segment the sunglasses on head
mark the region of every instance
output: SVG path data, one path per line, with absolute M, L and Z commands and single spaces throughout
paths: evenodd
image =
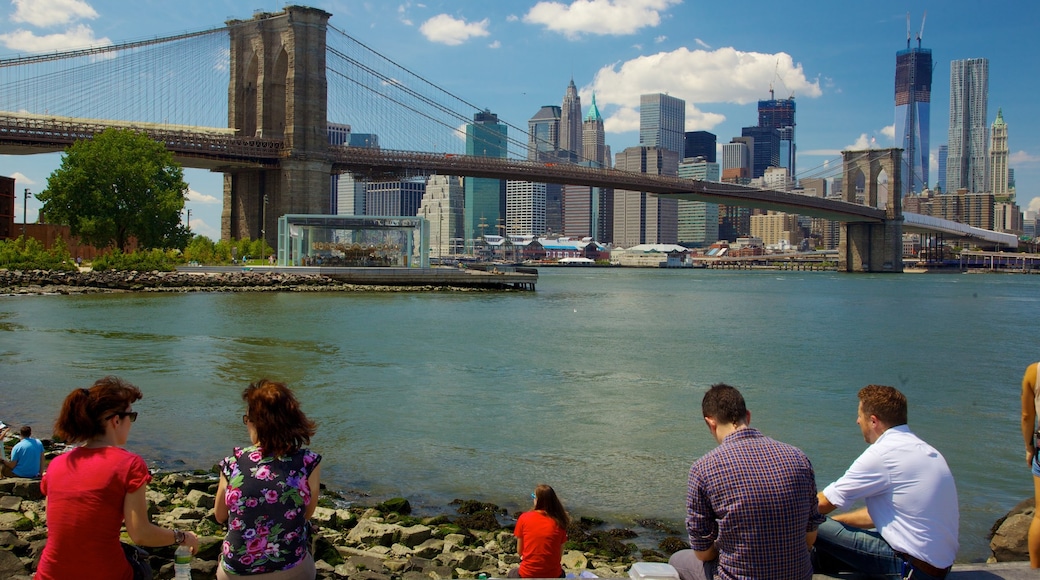
M 131 422 L 136 422 L 138 416 L 138 412 L 116 412 L 109 416 L 109 418 L 115 417 L 124 418 L 128 417 Z

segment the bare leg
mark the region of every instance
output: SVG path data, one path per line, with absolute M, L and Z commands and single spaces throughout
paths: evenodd
M 1028 536 L 1028 545 L 1031 568 L 1040 568 L 1040 477 L 1033 476 L 1035 498 L 1037 505 L 1034 509 L 1034 514 L 1029 527 Z

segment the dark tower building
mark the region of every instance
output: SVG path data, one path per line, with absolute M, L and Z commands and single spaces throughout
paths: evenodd
M 742 137 L 749 137 L 753 139 L 753 147 L 751 152 L 752 160 L 752 167 L 751 178 L 763 177 L 768 167 L 780 167 L 780 131 L 770 127 L 743 127 L 742 132 Z
M 716 163 L 716 147 L 717 139 L 716 135 L 707 131 L 692 131 L 685 133 L 685 139 L 684 158 L 703 157 L 707 162 Z
M 895 79 L 895 127 L 897 146 L 903 148 L 902 194 L 922 192 L 929 185 L 929 154 L 930 98 L 933 66 L 931 50 L 920 48 L 921 38 L 918 34 L 918 48 L 910 48 L 910 36 L 908 31 L 907 49 L 897 52 Z
M 564 96 L 561 109 L 560 125 L 559 148 L 564 152 L 563 157 L 572 161 L 576 160 L 581 155 L 583 146 L 581 102 L 573 79 L 571 79 Z
M 796 109 L 794 98 L 784 99 L 774 99 L 758 101 L 759 127 L 776 129 L 779 133 L 778 154 L 778 166 L 787 168 L 792 179 L 796 174 L 795 167 L 796 148 L 795 141 L 795 113 Z

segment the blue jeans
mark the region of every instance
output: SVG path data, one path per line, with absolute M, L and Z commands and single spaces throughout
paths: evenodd
M 906 563 L 880 535 L 876 530 L 869 530 L 846 525 L 827 517 L 825 522 L 819 526 L 816 541 L 814 545 L 814 568 L 817 573 L 831 574 L 839 572 L 854 572 L 874 576 L 883 576 L 907 578 L 911 580 L 932 580 L 936 578 Z

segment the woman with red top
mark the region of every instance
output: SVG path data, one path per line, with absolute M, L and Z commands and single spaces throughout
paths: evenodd
M 99 379 L 90 389 L 76 389 L 67 396 L 54 427 L 54 435 L 65 442 L 83 444 L 57 457 L 50 463 L 41 483 L 41 490 L 47 498 L 46 508 L 48 536 L 35 577 L 39 580 L 50 580 L 74 578 L 78 580 L 131 580 L 134 574 L 120 543 L 120 531 L 124 523 L 131 540 L 138 546 L 188 545 L 194 554 L 198 548 L 198 540 L 193 532 L 162 528 L 150 522 L 145 492 L 151 477 L 144 460 L 139 456 L 123 449 L 138 414 L 131 405 L 143 396 L 137 387 L 116 377 Z
M 533 501 L 533 510 L 524 513 L 518 518 L 514 533 L 517 539 L 517 551 L 522 559 L 519 568 L 509 571 L 508 578 L 563 578 L 564 574 L 561 564 L 563 545 L 567 540 L 566 530 L 570 522 L 570 518 L 552 487 L 541 483 L 532 495 Z

